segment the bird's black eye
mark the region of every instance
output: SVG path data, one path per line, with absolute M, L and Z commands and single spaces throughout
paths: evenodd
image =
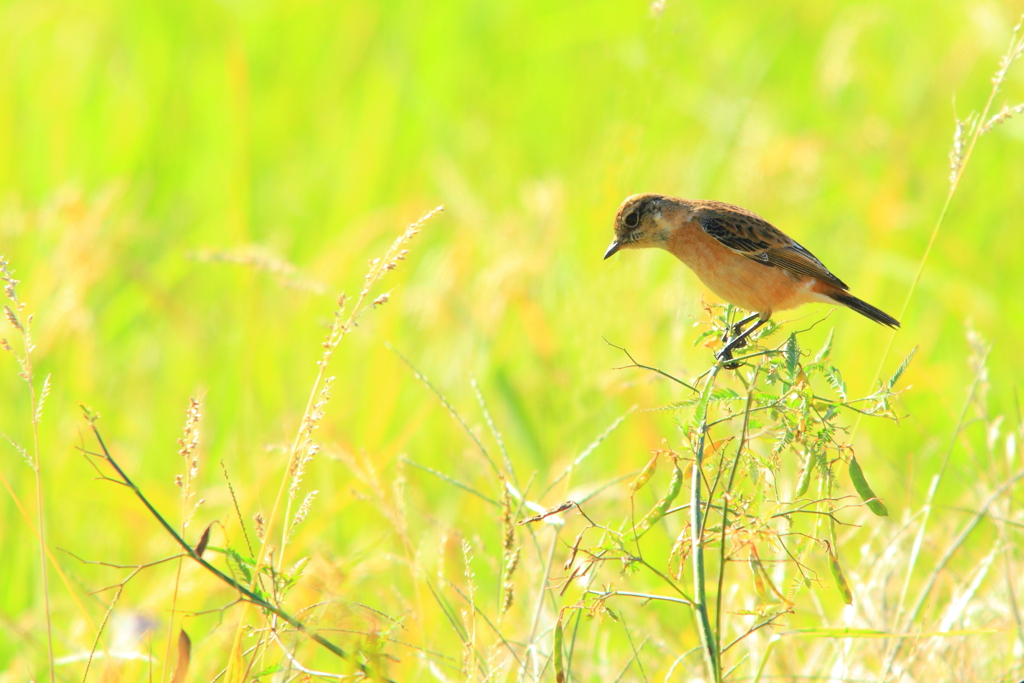
M 640 215 L 638 211 L 633 211 L 624 218 L 624 223 L 627 227 L 634 228 L 638 227 Z

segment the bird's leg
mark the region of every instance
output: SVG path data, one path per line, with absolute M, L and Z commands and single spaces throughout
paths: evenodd
M 743 326 L 759 316 L 759 313 L 753 313 L 734 324 L 730 329 L 729 327 L 723 335 L 721 341 L 725 344 L 729 342 L 730 331 L 734 339 L 740 338 Z M 742 348 L 746 343 L 742 343 L 732 348 Z
M 717 360 L 722 361 L 732 361 L 732 351 L 743 346 L 744 346 L 749 335 L 766 323 L 769 319 L 760 319 L 754 324 L 726 344 L 719 352 L 715 354 Z M 735 369 L 739 367 L 739 363 L 727 362 L 722 366 L 727 369 Z M 738 326 L 755 316 L 751 316 L 737 324 Z

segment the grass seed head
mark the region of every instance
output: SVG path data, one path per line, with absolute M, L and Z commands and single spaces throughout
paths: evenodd
M 261 512 L 256 512 L 253 516 L 255 531 L 257 537 L 262 543 L 265 539 L 265 524 L 263 516 Z

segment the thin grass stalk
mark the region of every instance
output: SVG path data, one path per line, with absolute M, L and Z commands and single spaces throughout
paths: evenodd
M 269 516 L 266 521 L 264 536 L 255 563 L 252 583 L 249 588 L 250 594 L 255 591 L 262 567 L 266 561 L 267 553 L 282 502 L 285 498 L 294 465 L 299 456 L 304 434 L 327 374 L 327 368 L 336 348 L 344 337 L 355 325 L 364 308 L 371 290 L 386 272 L 394 267 L 394 262 L 405 257 L 398 249 L 418 231 L 423 224 L 437 213 L 443 210 L 443 206 L 438 206 L 413 223 L 395 241 L 382 258 L 372 262 L 356 302 L 344 323 L 339 322 L 345 306 L 344 295 L 340 298 L 334 321 L 327 338 L 323 345 L 325 350 L 318 364 L 318 371 L 309 395 L 289 456 L 285 474 L 282 478 Z M 235 683 L 240 679 L 237 668 L 240 660 L 242 634 L 246 623 L 250 602 L 245 602 L 236 628 L 233 643 L 229 653 L 228 678 L 229 683 Z M 373 303 L 386 301 L 385 295 Z M 283 533 L 288 533 L 286 524 Z M 282 555 L 285 540 L 283 536 Z
M 490 466 L 494 473 L 500 480 L 503 476 L 500 469 L 478 436 L 469 426 L 452 404 L 448 401 L 444 394 L 431 383 L 429 379 L 414 366 L 410 360 L 389 343 L 385 342 L 385 346 L 396 354 L 411 370 L 416 378 L 422 382 L 439 400 L 453 418 L 460 423 L 462 428 L 473 442 Z
M 571 476 L 577 467 L 594 452 L 599 445 L 606 439 L 623 423 L 625 419 L 635 408 L 630 408 L 627 412 L 617 418 L 605 431 L 600 434 L 576 457 L 570 463 L 562 473 L 551 482 L 538 498 L 545 499 L 556 486 L 564 481 L 564 496 L 568 496 L 571 489 Z M 581 503 L 586 499 L 575 501 Z
M 511 656 L 520 667 L 526 666 L 518 656 L 512 646 L 512 644 L 503 634 L 497 624 L 491 621 L 484 611 L 479 605 L 474 603 L 471 606 L 475 615 L 483 619 L 488 626 L 494 633 Z M 449 583 L 449 586 L 463 598 L 467 603 L 470 602 L 469 597 L 460 590 L 455 584 Z M 480 654 L 481 663 L 487 660 Z
M 1023 469 L 995 489 L 976 512 L 972 518 L 951 543 L 930 573 L 925 585 L 921 591 L 907 621 L 907 628 L 899 635 L 893 652 L 887 664 L 883 679 L 887 677 L 904 641 L 909 635 L 909 628 L 919 615 L 939 576 L 970 534 L 986 516 L 991 505 L 1007 490 L 1024 477 Z
M 1014 28 L 1008 50 L 999 69 L 992 80 L 992 87 L 981 114 L 973 122 L 968 143 L 964 152 L 957 160 L 950 177 L 950 184 L 946 197 L 919 264 L 910 288 L 900 311 L 899 319 L 903 320 L 923 273 L 925 266 L 954 196 L 979 138 L 990 129 L 982 123 L 988 120 L 993 101 L 1005 79 L 1007 69 L 1015 56 L 1020 54 L 1020 34 L 1022 23 L 1018 23 Z M 894 343 L 898 330 L 894 328 L 882 356 L 871 385 L 877 384 Z M 860 417 L 858 415 L 849 439 L 852 441 L 860 424 Z
M 1007 546 L 1004 556 L 1005 569 L 1004 574 L 1007 595 L 1011 613 L 1017 626 L 1017 633 L 1018 647 L 1024 649 L 1024 618 L 1021 613 L 1016 592 L 1014 585 L 1015 573 L 1012 569 L 1011 560 L 1016 553 L 1018 545 L 1011 542 Z M 1010 498 L 1007 503 L 1006 519 L 1016 519 L 1014 500 Z M 1021 423 L 1021 417 L 1018 397 L 1015 389 L 1015 401 L 1017 405 L 1017 435 L 1024 434 Z M 1013 455 L 1018 455 L 1021 443 L 1017 442 L 1013 450 Z M 1013 533 L 1017 529 L 1011 529 L 1008 533 Z
M 818 511 L 832 495 L 832 483 L 835 478 L 831 475 L 824 475 L 818 478 L 817 491 L 817 496 L 813 504 L 814 511 Z M 801 566 L 805 564 L 807 556 L 816 544 L 815 539 L 819 537 L 822 526 L 825 522 L 824 516 L 818 515 L 815 522 L 813 536 L 805 539 L 800 549 L 798 562 Z M 796 594 L 805 586 L 804 581 L 798 577 L 794 577 L 794 581 L 791 587 L 789 595 L 790 599 L 795 598 Z
M 303 515 L 302 510 L 303 504 L 293 514 L 293 506 L 306 468 L 319 448 L 313 438 L 313 433 L 323 416 L 323 408 L 329 400 L 334 377 L 329 376 L 323 378 L 314 402 L 307 407 L 296 443 L 302 443 L 298 449 L 293 446 L 289 470 L 285 478 L 289 483 L 286 506 L 281 527 L 281 547 L 278 555 L 277 572 L 283 571 L 285 550 L 298 522 Z M 325 366 L 329 359 L 326 354 L 320 361 Z M 328 345 L 332 343 L 336 346 L 340 339 L 334 340 L 329 339 Z M 333 356 L 333 349 L 328 347 L 328 352 Z
M 923 509 L 924 514 L 910 554 L 905 581 L 901 592 L 896 615 L 896 621 L 898 628 L 902 617 L 905 601 L 920 552 L 938 486 L 950 459 L 953 449 L 966 421 L 967 414 L 978 386 L 984 374 L 988 350 L 980 361 L 979 369 L 970 388 L 953 434 L 939 470 L 932 478 Z M 884 671 L 888 674 L 893 664 L 898 647 L 887 660 Z M 902 625 L 901 630 L 907 633 L 917 615 L 913 615 Z M 896 641 L 897 647 L 900 641 Z
M 102 621 L 98 629 L 88 656 L 82 677 L 83 683 L 87 680 L 88 674 L 97 650 L 101 647 L 101 638 L 104 629 L 109 621 L 114 609 L 122 594 L 126 584 L 122 583 L 117 588 L 115 593 L 105 613 Z M 104 651 L 104 657 L 110 656 Z
M 582 610 L 577 610 L 568 652 L 565 658 L 565 663 L 566 671 L 571 673 L 571 669 L 577 640 L 579 626 L 582 616 Z
M 675 598 L 668 596 L 656 594 L 631 591 L 622 591 L 618 590 L 609 592 L 587 589 L 585 592 L 592 595 L 599 596 L 603 600 L 613 596 L 630 597 L 639 598 L 645 601 L 662 601 L 692 607 L 694 603 L 686 597 L 682 598 Z M 656 573 L 660 578 L 665 579 L 666 577 Z M 643 565 L 649 568 L 649 565 Z
M 40 453 L 38 428 L 39 420 L 37 397 L 30 375 L 29 384 L 33 414 L 32 425 L 33 434 L 34 466 L 35 483 L 37 499 L 37 521 L 39 532 L 39 543 L 40 565 L 46 620 L 49 672 L 51 683 L 55 683 L 55 659 L 53 645 L 52 625 L 47 568 L 47 552 L 45 540 L 45 529 L 43 511 L 44 500 L 41 479 Z
M 182 568 L 184 557 L 179 555 L 176 565 L 172 594 L 171 606 L 167 631 L 168 631 L 165 647 L 164 665 L 161 674 L 160 680 L 164 681 L 168 680 L 172 667 L 172 659 L 171 655 L 174 641 L 174 626 L 177 614 L 177 602 Z M 181 535 L 184 536 L 184 529 Z
M 108 480 L 125 486 L 131 490 L 149 512 L 182 549 L 184 553 L 217 578 L 240 594 L 243 604 L 253 604 L 266 611 L 275 615 L 340 658 L 350 662 L 366 675 L 372 675 L 367 666 L 358 661 L 343 649 L 319 635 L 303 622 L 262 596 L 238 582 L 204 559 L 184 539 L 152 504 L 141 490 L 113 458 L 95 424 L 96 416 L 87 414 L 90 424 L 90 428 L 100 448 L 100 453 L 87 453 L 101 458 L 110 465 L 117 475 L 118 479 L 106 478 Z M 381 680 L 391 681 L 383 677 Z
M 782 638 L 779 634 L 773 634 L 769 639 L 768 644 L 764 652 L 758 669 L 752 683 L 760 683 L 762 677 L 765 670 L 771 654 L 775 646 Z
M 1015 547 L 1012 543 L 1007 545 L 1006 551 L 1003 555 L 1005 568 L 1004 576 L 1010 609 L 1012 615 L 1017 626 L 1017 638 L 1018 646 L 1024 647 L 1024 619 L 1021 614 L 1015 590 L 1013 583 L 1014 573 L 1011 563 L 1011 553 Z
M 462 611 L 464 629 L 465 629 L 467 636 L 464 646 L 463 665 L 463 672 L 468 680 L 472 680 L 472 664 L 475 655 L 478 660 L 477 666 L 481 668 L 481 673 L 486 680 L 487 675 L 486 668 L 486 659 L 477 648 L 477 636 L 476 615 L 477 607 L 475 599 L 475 593 L 474 576 L 471 565 L 472 558 L 469 544 L 463 537 L 462 544 L 464 571 L 468 595 L 463 595 L 464 600 L 469 603 L 469 612 Z
M 663 680 L 663 683 L 667 683 L 671 680 L 676 680 L 671 677 L 679 664 L 687 657 L 701 648 L 698 646 L 687 651 L 675 658 L 670 667 Z
M 985 517 L 990 506 L 1011 486 L 1024 477 L 1024 469 L 998 487 L 985 501 L 968 524 L 962 529 L 932 570 L 913 607 L 907 619 L 907 627 L 903 633 L 908 633 L 910 627 L 919 615 L 939 576 L 953 556 L 970 534 Z M 887 661 L 883 677 L 888 677 L 891 668 L 902 647 L 906 635 L 901 635 L 896 642 L 892 653 Z
M 500 450 L 507 474 L 511 479 L 514 486 L 519 489 L 520 485 L 513 465 L 501 434 L 493 420 L 476 378 L 472 376 L 471 383 L 487 425 Z
M 310 394 L 297 435 L 290 454 L 285 475 L 282 479 L 269 516 L 266 521 L 266 527 L 254 567 L 252 583 L 249 587 L 249 592 L 255 592 L 261 571 L 265 562 L 272 532 L 290 478 L 289 474 L 297 456 L 305 424 L 326 375 L 326 363 L 321 363 Z M 228 674 L 229 683 L 240 680 L 236 666 L 241 662 L 241 640 L 249 609 L 250 603 L 244 602 L 229 657 Z
M 1005 80 L 1006 73 L 1011 63 L 1020 53 L 1022 45 L 1020 35 L 1022 23 L 1018 23 L 1013 30 L 1010 44 L 992 81 L 992 86 L 980 116 L 969 118 L 970 134 L 964 152 L 959 154 L 957 144 L 962 124 L 957 120 L 957 137 L 951 157 L 954 161 L 948 191 L 910 287 L 900 310 L 899 319 L 904 319 L 912 298 L 915 293 L 934 244 L 979 138 L 990 129 L 992 124 L 983 125 L 989 118 L 989 113 L 995 98 Z M 900 601 L 901 610 L 910 575 L 917 557 L 924 528 L 928 521 L 933 498 L 943 475 L 950 455 L 948 451 L 940 470 L 932 480 L 929 490 L 925 517 L 915 545 L 911 563 Z M 871 386 L 878 383 L 895 342 L 897 330 L 893 328 L 877 368 Z M 886 663 L 884 677 L 888 676 L 896 656 L 903 644 L 900 639 Z M 858 432 L 862 416 L 858 414 L 849 436 L 851 443 Z M 963 419 L 963 415 L 952 440 L 959 434 Z
M 78 609 L 81 616 L 90 629 L 96 631 L 96 640 L 93 646 L 98 648 L 103 652 L 105 660 L 112 661 L 111 654 L 103 637 L 103 625 L 97 625 L 79 597 L 78 592 L 72 586 L 70 581 L 51 551 L 46 547 L 46 555 L 55 572 L 60 578 L 65 588 Z M 28 528 L 40 543 L 39 532 L 31 518 L 31 514 L 21 502 L 3 472 L 0 470 L 0 481 L 18 509 Z M 121 671 L 110 666 L 111 673 L 116 680 L 121 680 Z
M 47 568 L 47 552 L 45 538 L 45 529 L 43 512 L 44 502 L 41 479 L 40 453 L 38 427 L 39 419 L 37 397 L 32 381 L 31 368 L 29 363 L 29 375 L 28 382 L 30 390 L 30 403 L 33 413 L 32 425 L 33 439 L 33 468 L 37 500 L 37 518 L 41 577 L 44 601 L 48 654 L 49 674 L 51 683 L 55 683 L 55 659 L 53 645 L 52 625 Z M 28 359 L 29 354 L 26 349 L 26 362 L 31 363 Z
M 559 534 L 561 527 L 556 525 L 552 525 L 554 533 L 543 570 L 540 575 L 540 584 L 535 605 L 530 634 L 528 641 L 528 651 L 516 681 L 522 681 L 525 674 L 528 661 L 536 658 L 537 636 L 537 631 L 542 613 L 544 599 L 547 594 L 546 586 L 558 543 Z
M 181 537 L 184 538 L 188 522 L 188 505 L 191 492 L 193 468 L 191 462 L 191 456 L 192 450 L 186 443 L 190 438 L 189 430 L 192 422 L 194 408 L 198 411 L 198 403 L 192 398 L 186 420 L 185 434 L 181 442 L 182 448 L 181 455 L 184 455 L 185 469 L 184 477 L 181 481 L 182 487 L 181 516 Z M 167 680 L 170 673 L 172 647 L 174 647 L 174 626 L 177 613 L 177 603 L 184 556 L 179 555 L 176 565 L 164 661 L 164 665 L 161 676 L 162 681 Z
M 937 220 L 900 313 L 900 319 L 904 318 L 911 299 L 916 290 L 931 250 L 979 138 L 990 130 L 996 119 L 989 120 L 989 112 L 995 97 L 1005 79 L 1006 73 L 1013 60 L 1020 55 L 1022 46 L 1020 35 L 1022 23 L 1018 23 L 1014 28 L 1009 46 L 993 79 L 989 95 L 980 115 L 970 120 L 970 137 L 964 153 L 955 157 L 948 192 Z M 949 460 L 952 449 L 963 426 L 969 404 L 980 378 L 980 373 L 975 379 L 940 469 L 931 482 L 925 505 L 925 514 L 912 551 L 910 565 L 907 570 L 907 577 L 900 598 L 900 614 L 909 587 L 910 577 L 917 560 L 925 528 L 928 523 L 934 497 Z M 903 643 L 903 638 L 897 640 L 885 664 L 883 679 L 888 678 Z M 882 370 L 894 344 L 896 331 L 893 330 L 871 385 L 876 384 L 881 376 Z M 907 630 L 916 618 L 931 585 L 932 580 L 924 591 L 906 623 Z M 859 414 L 850 435 L 852 439 L 860 425 Z M 957 153 L 955 139 L 953 153 Z M 938 572 L 932 572 L 932 578 L 936 577 Z M 958 119 L 958 134 L 961 125 Z
M 501 503 L 485 495 L 468 485 L 464 484 L 442 472 L 416 462 L 404 457 L 399 461 L 428 473 L 446 482 L 451 485 L 474 495 L 486 502 L 495 507 L 501 507 Z
M 20 368 L 19 376 L 29 385 L 33 450 L 30 464 L 34 477 L 37 510 L 36 515 L 37 535 L 40 559 L 40 575 L 42 587 L 46 628 L 49 676 L 51 683 L 55 683 L 55 660 L 53 644 L 52 624 L 48 581 L 46 535 L 44 520 L 44 500 L 41 479 L 41 453 L 38 428 L 42 413 L 43 403 L 49 392 L 49 374 L 44 380 L 41 394 L 37 395 L 34 383 L 35 378 L 32 357 L 34 346 L 31 336 L 32 314 L 24 315 L 25 304 L 21 302 L 17 294 L 18 280 L 14 278 L 5 258 L 0 255 L 0 278 L 4 283 L 4 293 L 13 306 L 4 306 L 5 317 L 18 332 L 22 342 L 22 355 L 15 352 L 6 339 L 2 339 L 2 346 L 17 358 Z
M 728 517 L 729 495 L 733 488 L 736 472 L 745 446 L 749 425 L 749 419 L 760 366 L 758 366 L 750 385 L 744 413 L 744 419 L 739 443 L 723 496 L 722 511 L 722 535 L 719 562 L 719 572 L 716 599 L 716 617 L 715 632 L 718 644 L 723 642 L 722 621 L 722 599 L 726 562 L 726 532 L 728 525 Z M 723 650 L 719 647 L 718 654 L 718 670 L 722 669 L 721 657 Z
M 704 559 L 704 538 L 703 529 L 704 519 L 702 507 L 702 467 L 706 437 L 708 432 L 707 419 L 708 401 L 721 365 L 717 363 L 712 369 L 706 381 L 697 409 L 700 420 L 698 443 L 694 451 L 694 459 L 691 494 L 691 525 L 694 589 L 694 606 L 696 610 L 698 625 L 698 632 L 709 674 L 715 683 L 721 683 L 721 673 L 719 665 L 720 655 L 717 651 L 715 636 L 711 626 L 708 611 L 706 585 L 706 571 Z
M 517 499 L 518 503 L 515 513 L 516 518 L 526 503 L 529 490 L 533 480 L 527 483 L 526 489 L 520 492 L 517 484 L 513 488 L 504 477 L 487 450 L 462 416 L 440 391 L 410 361 L 391 345 L 386 343 L 387 347 L 396 353 L 422 383 L 433 393 L 466 433 L 489 463 L 497 476 L 502 490 L 503 502 L 495 501 L 474 488 L 464 484 L 443 473 L 405 458 L 401 461 L 431 474 L 450 484 L 468 492 L 497 507 L 505 508 L 504 499 L 511 494 Z M 515 482 L 515 472 L 501 436 L 492 419 L 475 378 L 472 383 L 488 425 L 499 445 L 506 468 Z M 624 418 L 620 418 L 573 462 L 578 465 Z M 504 597 L 504 588 L 506 565 L 503 556 L 500 570 L 498 595 L 499 603 L 499 624 L 501 617 L 502 601 Z M 532 527 L 527 527 L 539 558 L 544 556 L 539 544 L 536 533 Z M 556 533 L 544 574 L 545 581 L 552 561 L 558 537 Z M 538 622 L 541 606 L 539 602 L 536 612 L 530 642 L 532 645 Z M 513 654 L 518 664 L 520 678 L 526 674 L 526 664 Z M 553 593 L 550 597 L 553 609 L 557 610 L 557 602 Z M 547 592 L 542 584 L 540 591 L 541 598 Z M 563 475 L 564 478 L 572 471 L 572 464 Z M 504 637 L 496 630 L 504 642 Z M 439 598 L 435 591 L 435 599 Z
M 648 679 L 639 656 L 642 649 L 650 639 L 649 635 L 642 640 L 639 646 L 635 645 L 631 634 L 626 623 L 624 616 L 620 616 L 620 622 L 632 651 L 633 655 L 623 668 L 619 676 L 615 679 L 615 683 L 622 680 L 626 673 L 635 661 L 641 673 L 642 680 L 646 683 Z

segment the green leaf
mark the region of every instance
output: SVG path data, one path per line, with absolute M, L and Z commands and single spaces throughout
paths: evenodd
M 768 337 L 778 330 L 781 326 L 781 324 L 772 319 L 759 330 L 757 334 L 757 339 L 759 341 Z
M 791 380 L 795 377 L 798 368 L 800 351 L 797 343 L 795 333 L 792 333 L 788 339 L 785 351 L 787 372 Z
M 698 429 L 703 424 L 706 417 L 709 403 L 711 399 L 711 392 L 706 388 L 696 405 L 694 412 L 694 422 Z
M 824 453 L 829 443 L 833 440 L 836 429 L 834 425 L 830 423 L 825 422 L 821 424 L 821 428 L 818 432 L 816 445 L 819 447 L 819 452 Z
M 849 468 L 849 473 L 855 489 L 870 510 L 875 514 L 879 516 L 888 516 L 887 508 L 878 498 L 871 489 L 867 482 L 862 469 L 855 457 L 851 457 Z
M 276 664 L 254 674 L 250 674 L 251 678 L 257 679 L 269 676 L 280 672 L 284 670 L 282 666 L 278 664 Z
M 824 345 L 816 355 L 813 362 L 817 363 L 828 358 L 830 354 L 833 342 L 834 328 L 831 328 Z
M 308 565 L 310 560 L 309 556 L 299 559 L 286 574 L 283 575 L 286 589 L 293 587 L 301 578 L 303 572 Z
M 843 402 L 847 401 L 847 390 L 846 385 L 838 368 L 830 366 L 825 372 L 830 384 L 840 397 Z
M 226 551 L 229 565 L 233 567 L 236 571 L 242 575 L 244 579 L 244 583 L 249 584 L 252 580 L 252 574 L 249 567 L 255 564 L 255 560 L 243 556 L 229 547 Z
M 707 403 L 743 399 L 737 392 L 729 388 L 720 388 L 712 391 L 706 400 L 702 395 L 676 402 L 669 405 L 664 408 L 654 409 L 657 410 L 671 409 L 676 410 L 687 408 L 703 402 Z
M 710 337 L 716 336 L 719 334 L 719 330 L 712 328 L 706 330 L 699 335 L 695 340 L 693 344 L 695 347 L 701 344 L 702 342 Z
M 902 375 L 906 370 L 919 347 L 915 346 L 902 362 L 887 383 L 887 388 L 891 390 Z
M 712 391 L 711 400 L 728 400 L 741 398 L 739 394 L 734 390 L 730 388 L 719 388 Z
M 777 440 L 772 452 L 775 456 L 779 454 L 794 441 L 794 434 L 792 430 L 787 427 L 781 437 Z

